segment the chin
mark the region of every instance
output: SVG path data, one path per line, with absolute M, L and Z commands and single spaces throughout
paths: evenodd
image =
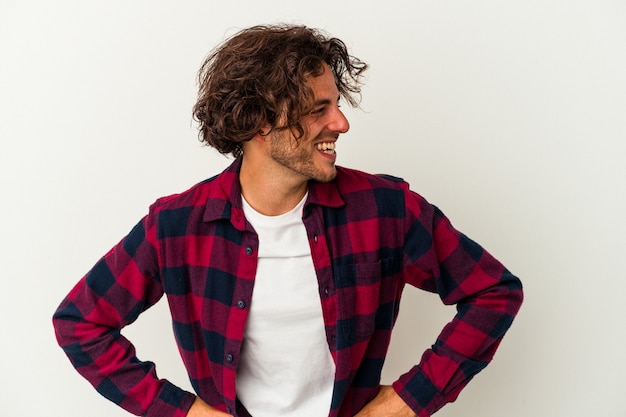
M 322 175 L 318 175 L 315 177 L 313 179 L 319 182 L 326 183 L 331 182 L 335 179 L 337 174 L 336 170 L 331 171 L 333 172 L 326 173 Z

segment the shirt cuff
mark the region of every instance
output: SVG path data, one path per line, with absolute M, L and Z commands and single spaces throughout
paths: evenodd
M 145 417 L 185 417 L 195 400 L 196 396 L 189 392 L 185 391 L 169 382 L 166 381 L 158 397 L 148 410 Z

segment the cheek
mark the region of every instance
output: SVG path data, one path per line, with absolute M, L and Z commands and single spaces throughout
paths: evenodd
M 303 126 L 304 128 L 304 134 L 303 138 L 309 138 L 309 139 L 318 137 L 324 130 L 325 123 L 322 118 L 317 118 L 316 120 L 311 120 Z

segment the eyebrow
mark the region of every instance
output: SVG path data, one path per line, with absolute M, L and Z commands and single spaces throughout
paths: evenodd
M 313 106 L 314 107 L 325 105 L 332 104 L 332 100 L 325 98 L 326 99 L 321 99 L 314 101 Z M 341 98 L 342 97 L 338 96 L 336 102 L 339 102 Z

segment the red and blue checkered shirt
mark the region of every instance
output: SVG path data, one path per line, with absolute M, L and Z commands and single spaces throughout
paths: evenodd
M 393 177 L 367 174 L 339 167 L 335 182 L 310 184 L 302 219 L 306 228 L 318 282 L 328 345 L 337 367 L 330 416 L 352 416 L 377 394 L 383 365 L 405 283 L 438 294 L 445 304 L 457 306 L 457 315 L 444 328 L 434 345 L 423 354 L 421 361 L 392 385 L 419 417 L 428 416 L 456 397 L 469 380 L 489 363 L 522 302 L 521 282 L 479 245 L 453 228 L 441 211 L 410 190 L 405 182 Z M 53 319 L 58 341 L 78 371 L 103 395 L 134 414 L 155 417 L 184 417 L 196 396 L 156 376 L 154 364 L 138 360 L 132 345 L 120 331 L 165 294 L 170 308 L 176 341 L 196 395 L 219 409 L 238 416 L 249 415 L 236 398 L 236 375 L 253 288 L 257 263 L 258 237 L 243 215 L 239 178 L 240 158 L 224 172 L 180 194 L 157 200 L 145 217 L 79 281 L 56 311 Z M 276 297 L 281 297 L 281 288 L 276 288 Z

